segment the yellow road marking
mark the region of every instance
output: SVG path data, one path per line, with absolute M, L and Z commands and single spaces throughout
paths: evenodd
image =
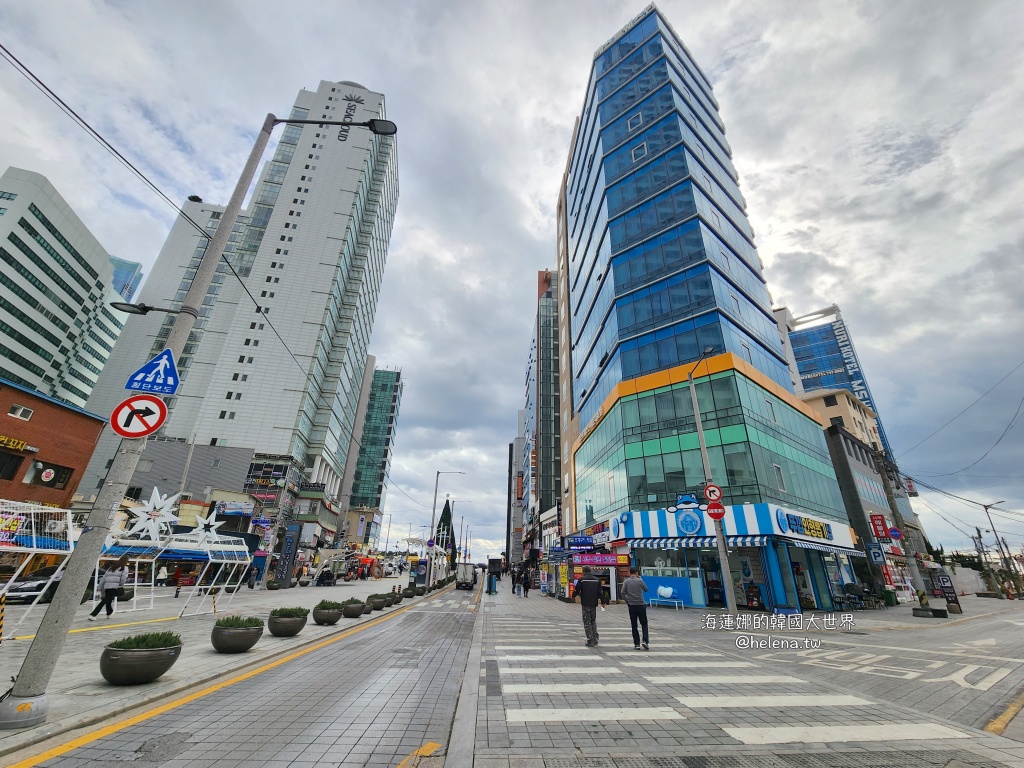
M 414 606 L 410 605 L 368 622 L 352 629 L 222 682 L 214 684 L 196 692 L 154 708 L 116 724 L 106 726 L 37 755 L 13 764 L 8 768 L 32 768 L 40 763 L 62 755 L 124 729 L 145 721 L 240 682 L 244 681 L 391 619 Z M 443 592 L 438 590 L 427 599 L 432 599 Z M 430 746 L 432 742 L 419 749 Z M 433 752 L 439 745 L 435 745 Z
M 985 726 L 983 730 L 998 735 L 1002 735 L 1009 724 L 1013 719 L 1024 707 L 1024 692 L 1021 692 L 1010 704 L 1004 712 Z
M 419 761 L 417 758 L 431 755 L 441 747 L 441 744 L 434 742 L 427 742 L 401 761 L 396 768 L 412 768 L 418 765 Z
M 80 633 L 98 631 L 108 629 L 133 626 L 178 620 L 179 617 L 170 617 L 114 624 L 104 624 L 93 627 L 87 627 L 70 630 L 68 634 Z M 19 640 L 29 640 L 34 639 L 35 635 L 16 636 L 8 639 Z

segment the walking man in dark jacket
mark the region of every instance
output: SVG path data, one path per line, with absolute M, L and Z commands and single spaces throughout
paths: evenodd
M 587 638 L 586 647 L 593 647 L 598 645 L 598 635 L 596 623 L 596 613 L 599 602 L 607 605 L 600 580 L 592 573 L 592 569 L 588 566 L 584 566 L 582 577 L 575 582 L 574 594 L 579 595 L 582 609 L 583 624 Z
M 622 583 L 621 594 L 626 603 L 628 608 L 635 650 L 641 650 L 641 636 L 637 628 L 638 620 L 642 628 L 642 650 L 649 650 L 648 620 L 643 595 L 649 589 L 639 576 L 639 569 L 634 565 L 630 569 L 630 576 Z

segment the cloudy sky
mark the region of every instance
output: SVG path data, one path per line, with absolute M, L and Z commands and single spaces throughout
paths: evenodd
M 441 476 L 441 499 L 449 492 L 472 524 L 479 557 L 503 549 L 507 453 L 521 405 L 538 270 L 555 265 L 555 202 L 574 118 L 581 106 L 594 51 L 643 8 L 643 4 L 608 0 L 293 2 L 144 3 L 72 1 L 0 4 L 0 41 L 176 201 L 194 193 L 211 202 L 225 202 L 266 112 L 286 114 L 300 88 L 347 78 L 386 94 L 389 117 L 399 124 L 400 203 L 371 350 L 381 364 L 402 367 L 406 380 L 392 480 L 387 509 L 393 516 L 392 539 L 429 522 L 435 470 L 466 472 Z M 715 86 L 772 294 L 799 315 L 836 302 L 843 308 L 895 452 L 908 473 L 961 497 L 986 502 L 1005 500 L 995 524 L 1016 551 L 1024 544 L 1024 428 L 1014 422 L 1024 395 L 1024 216 L 1024 6 L 1017 2 L 664 2 L 659 3 Z M 175 214 L 7 64 L 0 60 L 0 168 L 13 165 L 45 174 L 112 254 L 150 265 Z M 915 504 L 934 542 L 969 547 L 968 530 L 988 527 L 979 507 L 929 492 Z M 991 391 L 932 438 L 927 437 Z

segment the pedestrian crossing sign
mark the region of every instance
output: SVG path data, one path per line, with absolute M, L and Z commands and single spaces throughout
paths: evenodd
M 126 390 L 168 395 L 174 395 L 179 388 L 180 380 L 171 349 L 164 349 L 163 351 L 132 374 L 125 386 Z

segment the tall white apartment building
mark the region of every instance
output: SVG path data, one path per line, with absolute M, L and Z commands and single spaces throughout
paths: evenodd
M 327 495 L 337 499 L 351 443 L 359 395 L 398 197 L 396 139 L 376 136 L 364 128 L 310 125 L 284 126 L 273 159 L 264 166 L 247 209 L 236 224 L 224 255 L 231 265 L 221 262 L 202 308 L 201 315 L 179 361 L 182 386 L 169 403 L 170 415 L 159 436 L 191 440 L 199 444 L 252 448 L 256 453 L 291 457 L 304 468 L 309 482 L 324 484 Z M 181 305 L 209 238 L 219 225 L 223 208 L 191 197 L 174 225 L 137 300 L 149 305 L 175 308 Z M 131 317 L 88 408 L 106 414 L 127 394 L 123 388 L 130 374 L 163 349 L 174 317 L 154 313 Z M 290 115 L 293 119 L 362 121 L 385 117 L 384 96 L 355 83 L 322 81 L 316 91 L 300 91 Z M 107 429 L 81 487 L 87 496 L 101 483 L 119 440 Z
M 113 270 L 108 253 L 46 178 L 31 171 L 10 167 L 0 177 L 0 377 L 84 408 L 121 332 L 126 315 L 110 308 L 109 302 L 121 300 L 113 285 Z

